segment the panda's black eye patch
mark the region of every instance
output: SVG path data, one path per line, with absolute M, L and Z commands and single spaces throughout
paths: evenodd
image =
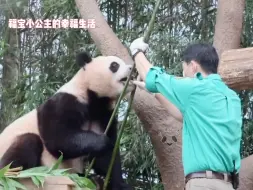
M 120 65 L 116 62 L 112 62 L 110 65 L 110 70 L 114 73 L 116 73 L 118 70 Z

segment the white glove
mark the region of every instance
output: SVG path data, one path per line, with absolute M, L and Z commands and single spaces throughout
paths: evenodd
M 141 37 L 136 39 L 131 43 L 130 48 L 130 49 L 132 56 L 138 51 L 141 51 L 145 53 L 146 50 L 148 49 L 149 45 L 143 41 L 143 38 L 145 37 Z
M 144 90 L 148 91 L 147 90 L 145 87 L 145 81 L 144 83 L 140 76 L 139 74 L 136 79 L 137 80 L 133 80 L 132 82 L 135 86 L 136 84 L 136 87 L 138 87 L 143 90 Z
M 132 82 L 134 83 L 133 84 L 137 86 L 135 87 L 138 87 L 143 90 L 145 90 L 145 91 L 153 96 L 155 96 L 155 94 L 148 91 L 145 86 L 145 82 L 136 80 Z
M 135 80 L 137 81 L 133 81 L 133 85 L 134 84 L 141 89 L 147 91 L 147 89 L 145 87 L 145 82 L 139 81 Z

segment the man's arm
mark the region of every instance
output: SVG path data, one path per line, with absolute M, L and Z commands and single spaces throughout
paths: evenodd
M 170 115 L 179 121 L 182 122 L 182 115 L 178 108 L 166 99 L 163 95 L 157 93 L 156 92 L 155 97 L 162 106 L 168 111 Z M 133 81 L 134 84 L 140 88 L 148 92 L 149 93 L 150 93 L 145 87 L 145 83 L 141 81 Z
M 145 52 L 149 45 L 143 42 L 143 38 L 139 38 L 134 40 L 130 46 L 131 53 L 134 57 L 136 65 L 136 68 L 139 74 L 141 79 L 145 81 L 145 82 L 142 86 L 150 92 L 155 93 L 161 93 L 156 95 L 157 100 L 169 111 L 172 116 L 179 120 L 182 120 L 182 113 L 184 112 L 186 104 L 188 100 L 189 95 L 193 88 L 193 81 L 189 79 L 176 79 L 174 76 L 166 74 L 161 68 L 155 67 L 147 60 L 145 56 L 142 52 Z M 137 85 L 140 82 L 136 81 Z
M 167 110 L 170 115 L 180 122 L 184 121 L 183 120 L 182 114 L 179 109 L 164 97 L 163 95 L 159 94 L 155 94 L 156 99 L 157 99 L 162 106 Z
M 135 57 L 136 68 L 138 72 L 138 73 L 143 81 L 145 81 L 146 76 L 151 67 L 153 67 L 153 65 L 146 59 L 145 55 L 141 52 L 139 52 Z
M 136 68 L 140 76 L 145 82 L 145 86 L 148 91 L 154 93 L 160 93 L 161 95 L 157 94 L 156 97 L 159 102 L 167 109 L 170 110 L 170 114 L 178 120 L 183 120 L 179 113 L 182 112 L 183 114 L 188 102 L 188 98 L 194 87 L 195 83 L 192 79 L 186 78 L 178 79 L 172 75 L 167 74 L 162 68 L 156 67 L 149 63 L 144 54 L 141 52 L 136 54 L 135 58 Z
M 157 93 L 156 92 L 155 97 L 163 107 L 167 110 L 170 115 L 180 122 L 182 122 L 182 114 L 178 108 L 164 97 L 163 95 Z M 146 58 L 144 54 L 141 52 L 135 56 L 136 66 L 136 68 L 142 80 L 144 79 L 145 82 L 146 76 L 148 72 L 153 66 Z M 145 88 L 144 84 L 142 88 Z

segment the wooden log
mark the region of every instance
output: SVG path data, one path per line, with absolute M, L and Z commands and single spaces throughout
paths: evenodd
M 253 48 L 243 48 L 239 49 L 236 49 L 224 51 L 221 56 L 220 62 L 219 71 L 218 71 L 225 83 L 231 88 L 235 90 L 243 90 L 252 89 L 253 87 Z

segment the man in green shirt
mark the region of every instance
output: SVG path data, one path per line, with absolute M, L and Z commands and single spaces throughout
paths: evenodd
M 242 123 L 241 103 L 239 98 L 236 93 L 225 84 L 217 73 L 219 59 L 215 48 L 210 45 L 204 44 L 196 44 L 188 46 L 183 54 L 183 78 L 179 78 L 166 73 L 162 68 L 156 67 L 149 63 L 144 54 L 149 45 L 144 43 L 142 38 L 138 38 L 132 42 L 130 49 L 136 64 L 137 70 L 142 81 L 133 81 L 138 86 L 143 88 L 149 92 L 154 93 L 157 99 L 168 111 L 175 118 L 183 123 L 182 140 L 183 145 L 182 158 L 186 183 L 185 188 L 187 190 L 213 189 L 220 190 L 229 190 L 234 189 L 231 183 L 237 183 L 241 160 L 240 153 L 240 144 L 242 133 L 241 129 Z

